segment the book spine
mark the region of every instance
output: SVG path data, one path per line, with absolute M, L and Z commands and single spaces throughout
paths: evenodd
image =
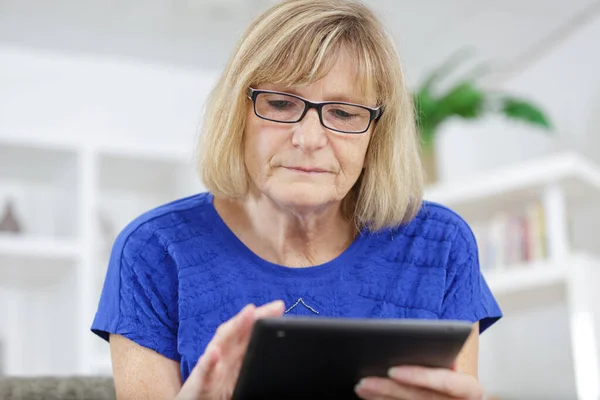
M 477 242 L 480 265 L 482 270 L 511 268 L 546 259 L 547 255 L 546 230 L 546 224 L 544 212 L 541 202 L 535 202 L 526 206 L 522 211 L 512 213 L 502 212 L 495 215 L 487 221 L 480 221 L 471 225 Z

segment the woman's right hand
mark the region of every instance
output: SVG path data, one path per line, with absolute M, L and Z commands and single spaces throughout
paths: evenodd
M 180 391 L 176 400 L 227 400 L 231 399 L 250 337 L 254 323 L 259 318 L 283 316 L 285 304 L 281 301 L 275 301 L 257 308 L 252 305 L 248 305 L 235 316 L 218 327 L 217 331 Z

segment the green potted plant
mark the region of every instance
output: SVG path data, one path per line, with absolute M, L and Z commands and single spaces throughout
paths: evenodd
M 415 104 L 417 125 L 421 141 L 422 160 L 427 183 L 434 183 L 437 179 L 437 175 L 434 148 L 434 139 L 441 126 L 451 118 L 457 117 L 470 120 L 474 120 L 490 113 L 498 113 L 510 119 L 524 122 L 548 131 L 552 128 L 549 118 L 538 106 L 527 100 L 519 97 L 485 90 L 478 86 L 477 80 L 474 73 L 466 78 L 459 79 L 447 89 L 438 93 L 435 86 L 439 81 L 447 75 L 457 62 L 462 60 L 453 57 L 428 75 L 424 81 L 413 94 L 413 99 Z

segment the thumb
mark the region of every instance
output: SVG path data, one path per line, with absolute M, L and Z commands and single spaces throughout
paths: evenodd
M 220 349 L 216 345 L 212 346 L 209 345 L 192 370 L 188 378 L 180 390 L 176 400 L 199 400 L 204 392 L 211 390 L 210 383 L 214 369 L 221 355 Z
M 283 315 L 285 305 L 283 301 L 277 300 L 270 303 L 264 305 L 256 309 L 255 316 L 256 318 L 275 317 Z

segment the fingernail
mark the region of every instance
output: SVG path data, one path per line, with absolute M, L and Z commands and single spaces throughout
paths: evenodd
M 360 389 L 369 391 L 373 391 L 377 389 L 377 386 L 373 384 L 375 382 L 362 378 L 355 387 L 355 389 Z
M 282 306 L 284 304 L 283 301 L 279 300 L 275 300 L 268 304 L 268 307 L 273 308 L 276 306 Z

